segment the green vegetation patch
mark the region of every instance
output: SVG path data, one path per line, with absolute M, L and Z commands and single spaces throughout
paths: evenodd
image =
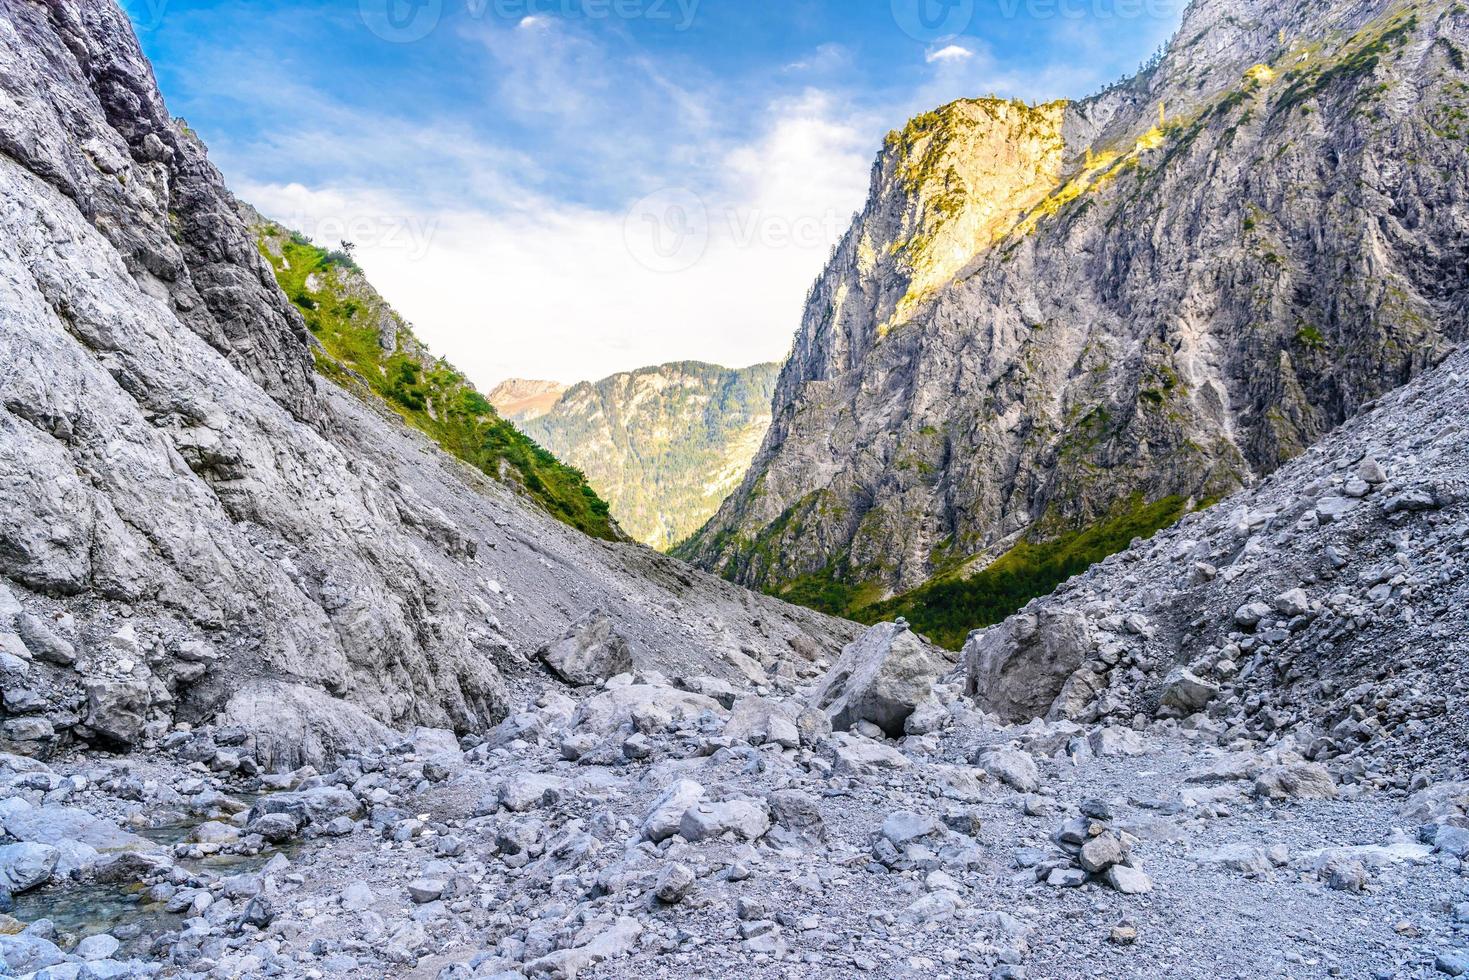
M 510 479 L 524 487 L 532 499 L 555 518 L 590 535 L 609 540 L 622 540 L 610 517 L 608 505 L 597 496 L 580 471 L 566 466 L 499 416 L 485 398 L 452 366 L 423 352 L 407 328 L 366 283 L 349 252 L 323 250 L 300 235 L 270 224 L 257 229 L 259 249 L 272 266 L 279 286 L 300 312 L 321 347 L 313 351 L 318 372 L 361 397 L 377 399 L 450 453 L 496 479 Z M 380 329 L 395 329 L 398 351 L 388 352 L 382 345 Z
M 868 624 L 903 617 L 937 643 L 954 650 L 961 648 L 971 630 L 999 623 L 1036 598 L 1050 594 L 1057 586 L 1106 558 L 1126 549 L 1135 538 L 1147 538 L 1178 521 L 1188 511 L 1188 500 L 1173 495 L 1148 505 L 1136 496 L 1123 506 L 1118 516 L 1073 533 L 1043 541 L 1024 540 L 985 569 L 970 578 L 937 580 L 890 600 L 856 609 L 852 617 Z
M 1398 9 L 1389 12 L 1366 26 L 1350 39 L 1334 61 L 1289 71 L 1286 76 L 1288 84 L 1278 100 L 1274 111 L 1288 111 L 1313 99 L 1339 82 L 1354 82 L 1371 75 L 1386 57 L 1406 44 L 1419 26 L 1418 14 L 1410 9 Z

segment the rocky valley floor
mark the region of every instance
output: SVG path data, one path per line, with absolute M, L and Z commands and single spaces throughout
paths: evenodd
M 1208 724 L 1092 729 L 1065 722 L 1001 727 L 943 689 L 909 719 L 904 737 L 827 732 L 794 691 L 734 696 L 712 684 L 707 698 L 651 677 L 620 676 L 578 701 L 551 684 L 483 741 L 424 730 L 323 773 L 259 776 L 225 729 L 175 733 L 151 756 L 52 760 L 51 765 L 5 756 L 0 818 L 14 843 L 0 848 L 0 871 L 17 893 L 0 944 L 9 974 L 42 978 L 141 976 L 428 977 L 606 976 L 1383 977 L 1459 976 L 1469 956 L 1469 784 L 1433 784 L 1411 772 L 1357 775 L 1303 761 L 1290 741 L 1223 740 Z

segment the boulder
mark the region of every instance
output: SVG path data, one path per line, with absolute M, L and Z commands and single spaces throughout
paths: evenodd
M 1245 629 L 1255 629 L 1271 612 L 1270 606 L 1260 602 L 1251 602 L 1238 608 L 1234 617 L 1235 625 Z
M 360 912 L 371 908 L 378 898 L 371 888 L 364 882 L 358 881 L 348 884 L 340 894 L 341 907 L 346 911 L 353 912 Z
M 797 726 L 798 709 L 790 705 L 752 696 L 743 698 L 736 702 L 722 734 L 736 742 L 747 742 L 754 744 L 775 743 L 784 748 L 798 748 L 800 744 L 800 732 Z
M 1082 846 L 1078 856 L 1078 862 L 1083 869 L 1094 874 L 1099 874 L 1127 859 L 1127 848 L 1116 834 L 1108 832 L 1092 838 Z
M 40 936 L 27 934 L 13 935 L 0 935 L 0 962 L 5 968 L 4 973 L 14 976 L 28 975 L 66 962 L 67 957 L 54 943 Z
M 265 770 L 278 773 L 309 765 L 322 769 L 329 768 L 338 756 L 398 740 L 392 731 L 358 707 L 315 688 L 271 681 L 249 683 L 231 697 L 217 720 L 221 727 L 239 727 L 247 733 L 243 747 Z
M 1130 895 L 1144 894 L 1152 891 L 1153 883 L 1149 876 L 1142 870 L 1125 865 L 1118 864 L 1108 868 L 1103 878 L 1109 886 L 1121 894 Z
M 687 841 L 696 842 L 714 839 L 729 833 L 742 840 L 751 841 L 758 839 L 770 829 L 771 823 L 769 811 L 763 803 L 743 800 L 735 800 L 718 803 L 701 800 L 686 810 L 680 821 L 679 832 Z
M 1285 617 L 1293 618 L 1305 615 L 1311 610 L 1309 597 L 1303 589 L 1295 588 L 1281 594 L 1274 599 L 1272 604 L 1276 612 Z
M 905 722 L 904 729 L 906 734 L 919 736 L 936 733 L 942 729 L 950 722 L 951 716 L 946 706 L 933 697 L 929 697 L 919 704 Z
M 62 853 L 56 847 L 31 841 L 0 846 L 0 884 L 13 893 L 21 893 L 37 887 L 49 880 L 56 869 Z
M 347 789 L 322 786 L 289 793 L 270 794 L 260 798 L 248 812 L 247 825 L 268 814 L 283 813 L 294 816 L 302 826 L 314 825 L 323 826 L 340 817 L 355 819 L 361 816 L 362 808 L 356 796 Z
M 766 801 L 776 826 L 796 835 L 823 841 L 827 837 L 824 819 L 819 801 L 808 793 L 794 789 L 784 789 L 767 794 Z
M 146 681 L 131 679 L 88 678 L 83 682 L 86 693 L 86 712 L 84 722 L 92 737 L 108 747 L 130 749 L 141 741 L 150 701 L 150 688 Z
M 1440 823 L 1469 817 L 1469 782 L 1444 782 L 1419 790 L 1408 799 L 1402 810 L 1402 817 L 1407 824 L 1415 826 L 1433 823 Z
M 681 679 L 677 685 L 683 689 L 709 697 L 719 702 L 721 706 L 727 709 L 733 708 L 741 693 L 740 689 L 727 681 L 705 675 L 700 675 L 692 678 Z
M 623 916 L 583 945 L 557 950 L 526 963 L 522 968 L 525 975 L 531 977 L 547 976 L 573 978 L 586 973 L 594 966 L 607 960 L 622 956 L 634 949 L 643 927 L 635 918 Z
M 1129 757 L 1145 755 L 1153 750 L 1143 735 L 1131 729 L 1112 726 L 1107 726 L 1092 732 L 1088 738 L 1088 744 L 1093 754 L 1098 757 Z
M 29 613 L 21 613 L 17 620 L 17 631 L 29 652 L 38 659 L 58 666 L 69 667 L 76 663 L 77 657 L 73 645 L 58 635 L 49 623 L 39 617 Z
M 520 773 L 509 778 L 501 785 L 498 795 L 498 803 L 507 810 L 518 813 L 525 812 L 556 802 L 568 793 L 567 780 L 552 775 L 533 773 Z
M 583 702 L 572 719 L 572 727 L 603 735 L 610 735 L 626 724 L 631 724 L 638 713 L 660 714 L 675 722 L 691 722 L 706 711 L 721 719 L 728 713 L 715 700 L 695 693 L 646 685 L 627 685 L 609 689 Z
M 612 618 L 600 610 L 593 610 L 571 625 L 559 639 L 541 648 L 537 655 L 554 674 L 565 682 L 574 686 L 589 686 L 598 684 L 633 669 L 632 646 L 619 630 Z
M 1040 788 L 1041 782 L 1039 769 L 1034 759 L 1030 754 L 1015 748 L 999 748 L 981 752 L 974 760 L 975 764 L 994 777 L 1022 793 L 1032 793 Z
M 911 760 L 890 746 L 845 733 L 836 733 L 824 742 L 823 752 L 831 763 L 835 772 L 843 775 L 868 776 L 887 770 L 903 769 L 911 765 Z
M 1323 766 L 1313 763 L 1299 763 L 1271 768 L 1262 773 L 1255 781 L 1254 792 L 1257 797 L 1277 801 L 1296 799 L 1334 799 L 1337 794 L 1336 782 L 1329 771 Z
M 1197 712 L 1219 696 L 1220 690 L 1218 686 L 1202 679 L 1186 668 L 1177 668 L 1169 673 L 1165 679 L 1160 703 L 1159 714 L 1166 717 L 1186 717 Z
M 656 880 L 654 887 L 654 895 L 659 902 L 665 904 L 676 904 L 682 901 L 692 889 L 696 881 L 696 876 L 688 866 L 678 863 L 674 863 L 664 868 Z
M 946 831 L 942 823 L 933 817 L 918 814 L 911 811 L 896 811 L 886 817 L 879 831 L 881 837 L 900 849 L 918 841 L 945 836 Z
M 17 797 L 12 804 L 0 812 L 0 822 L 6 833 L 18 840 L 52 845 L 56 846 L 67 840 L 78 842 L 99 850 L 146 849 L 151 845 L 146 839 L 123 830 L 114 823 L 91 815 L 79 809 L 51 805 L 32 807 Z
M 683 814 L 704 796 L 704 787 L 693 780 L 680 780 L 669 787 L 657 798 L 641 824 L 641 834 L 644 839 L 658 843 L 678 833 Z
M 1094 654 L 1097 648 L 1096 634 L 1088 618 L 1078 610 L 1047 608 L 1036 614 L 1028 613 L 1014 616 L 999 626 L 970 638 L 963 651 L 968 693 L 977 700 L 980 709 L 997 715 L 1006 722 L 1022 722 L 1047 716 L 1069 680 Z
M 258 835 L 268 843 L 280 843 L 291 839 L 299 833 L 300 825 L 296 817 L 289 813 L 269 813 L 249 822 L 246 827 L 247 834 Z
M 952 666 L 941 650 L 921 640 L 902 621 L 873 626 L 845 648 L 835 664 L 817 684 L 810 706 L 826 713 L 836 731 L 846 730 L 863 720 L 876 725 L 892 738 L 904 735 L 904 724 L 918 706 L 930 696 L 934 682 Z

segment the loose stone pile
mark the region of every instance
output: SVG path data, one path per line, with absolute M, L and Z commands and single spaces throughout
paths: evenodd
M 1469 915 L 1469 786 L 1414 776 L 1402 790 L 1361 779 L 1350 766 L 1306 761 L 1295 739 L 1227 739 L 1170 719 L 1127 729 L 1059 721 L 1006 725 L 960 696 L 946 659 L 898 623 L 863 635 L 824 675 L 782 694 L 619 672 L 610 658 L 581 689 L 527 677 L 523 705 L 485 738 L 421 729 L 340 759 L 335 769 L 267 773 L 226 728 L 177 729 L 149 756 L 61 759 L 51 765 L 5 755 L 0 872 L 14 896 L 0 925 L 0 955 L 11 974 L 43 980 L 107 976 L 511 978 L 651 975 L 1064 977 L 1091 971 L 1114 977 L 1280 975 L 1310 968 L 1343 976 L 1424 977 L 1456 968 Z M 1343 927 L 1370 908 L 1392 921 L 1362 937 Z M 1217 940 L 1203 945 L 1186 923 L 1204 905 Z M 917 730 L 894 737 L 852 705 L 876 705 L 889 726 Z M 66 896 L 84 895 L 92 910 L 78 916 Z

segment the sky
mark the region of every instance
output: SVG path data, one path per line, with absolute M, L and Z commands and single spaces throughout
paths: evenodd
M 804 296 L 866 197 L 872 165 L 885 134 L 915 114 L 962 97 L 997 95 L 1034 101 L 1082 97 L 1137 69 L 1177 28 L 1183 0 L 296 0 L 123 0 L 173 113 L 188 120 L 238 196 L 325 246 L 349 240 L 369 278 L 429 345 L 486 390 L 508 376 L 574 382 L 668 361 L 698 359 L 735 367 L 785 357 L 799 323 Z

